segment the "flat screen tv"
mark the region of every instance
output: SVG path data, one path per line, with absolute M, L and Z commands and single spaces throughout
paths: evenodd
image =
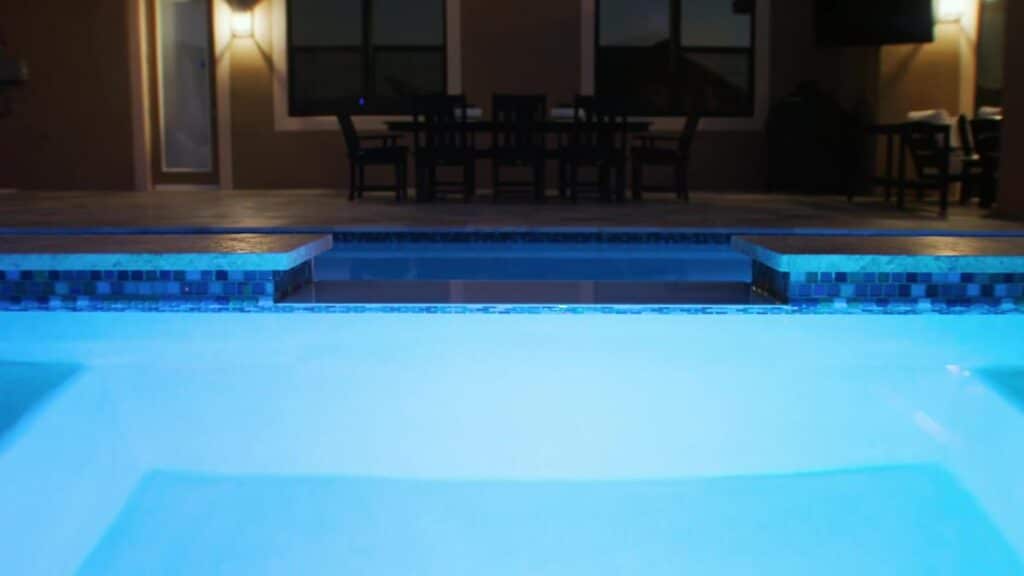
M 924 43 L 934 42 L 934 31 L 933 0 L 816 0 L 817 39 L 820 45 L 874 45 Z

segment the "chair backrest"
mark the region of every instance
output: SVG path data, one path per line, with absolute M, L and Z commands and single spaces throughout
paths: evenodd
M 990 156 L 999 154 L 1001 150 L 1001 141 L 1002 123 L 1001 119 L 993 117 L 977 117 L 970 121 L 971 130 L 974 138 L 974 144 L 976 152 L 983 156 Z
M 350 157 L 356 156 L 360 151 L 360 143 L 354 123 L 351 116 L 347 114 L 339 114 L 337 118 L 345 140 L 347 150 Z
M 938 173 L 949 168 L 951 145 L 951 127 L 947 125 L 937 124 L 929 122 L 910 122 L 904 125 L 903 142 L 913 161 L 919 178 L 926 178 L 933 177 Z
M 687 115 L 685 123 L 679 139 L 678 150 L 682 155 L 687 156 L 691 148 L 697 133 L 702 116 L 700 110 L 694 110 Z
M 589 96 L 580 96 L 576 98 L 571 141 L 573 146 L 597 149 L 610 153 L 624 153 L 628 144 L 628 119 L 623 102 L 616 99 L 608 99 Z
M 973 155 L 975 152 L 974 140 L 970 126 L 966 115 L 960 114 L 957 119 L 957 130 L 959 135 L 960 145 L 964 155 Z
M 472 143 L 467 123 L 467 102 L 464 95 L 442 95 L 417 96 L 414 100 L 414 120 L 417 125 L 414 142 L 417 148 L 424 148 L 437 151 L 442 150 L 448 151 L 465 150 L 471 147 Z
M 492 119 L 493 123 L 492 138 L 493 147 L 497 150 L 534 150 L 544 145 L 544 134 L 537 126 L 547 118 L 547 98 L 543 95 L 520 95 L 494 94 L 492 101 Z

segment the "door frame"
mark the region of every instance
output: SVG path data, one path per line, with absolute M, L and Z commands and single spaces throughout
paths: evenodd
M 133 156 L 134 184 L 136 191 L 150 191 L 156 189 L 202 189 L 217 188 L 229 191 L 233 186 L 230 90 L 231 23 L 231 9 L 226 0 L 211 0 L 211 78 L 215 176 L 204 183 L 188 182 L 175 183 L 158 178 L 155 170 L 162 162 L 159 146 L 160 131 L 155 100 L 157 93 L 155 38 L 155 13 L 152 0 L 127 0 L 129 49 L 132 92 Z

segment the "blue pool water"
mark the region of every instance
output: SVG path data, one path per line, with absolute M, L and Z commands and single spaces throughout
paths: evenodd
M 784 316 L 381 314 L 319 315 L 17 313 L 0 315 L 0 573 L 13 575 L 88 574 L 488 574 L 927 575 L 1024 574 L 1024 465 L 1017 456 L 1024 441 L 1022 315 Z

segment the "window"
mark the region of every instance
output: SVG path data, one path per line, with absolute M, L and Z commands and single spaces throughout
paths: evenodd
M 683 115 L 693 108 L 697 98 L 706 116 L 733 117 L 753 116 L 755 87 L 754 37 L 755 31 L 755 0 L 598 0 L 595 67 L 596 94 L 624 99 L 632 114 L 656 116 Z
M 444 92 L 446 87 L 446 59 L 445 0 L 288 0 L 289 103 L 291 116 L 322 116 L 341 112 L 389 114 L 409 112 L 411 96 Z

